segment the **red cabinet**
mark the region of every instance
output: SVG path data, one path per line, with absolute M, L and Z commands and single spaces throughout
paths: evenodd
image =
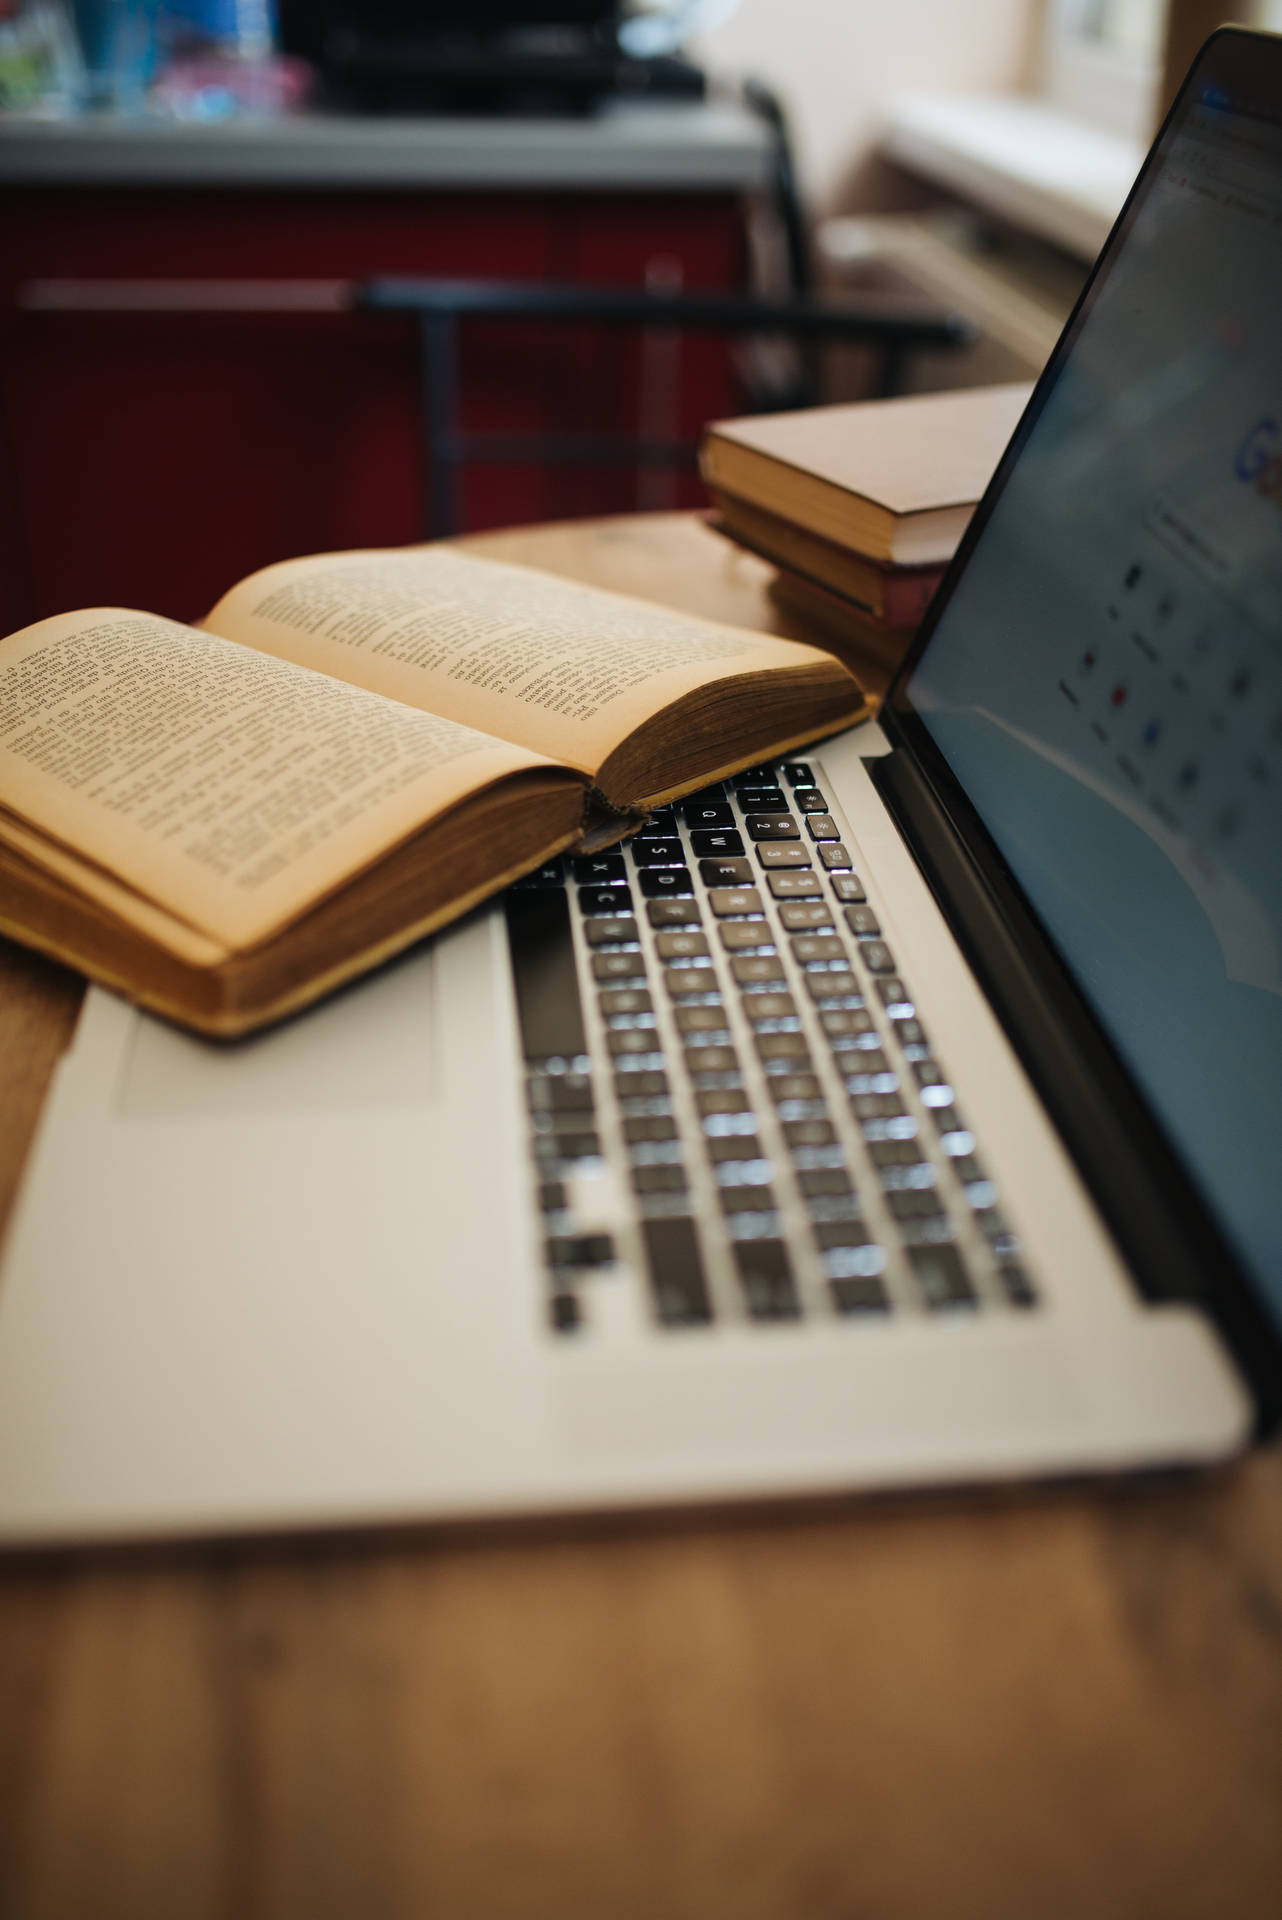
M 654 273 L 692 289 L 741 288 L 745 272 L 743 193 L 731 185 L 459 186 L 446 184 L 95 184 L 92 178 L 13 179 L 0 207 L 0 510 L 4 531 L 0 631 L 75 605 L 128 604 L 194 618 L 233 580 L 256 566 L 293 553 L 414 540 L 424 527 L 417 346 L 412 321 L 342 310 L 344 285 L 378 275 L 473 277 L 639 285 Z M 692 437 L 703 420 L 736 407 L 728 348 L 722 340 L 478 320 L 462 332 L 461 421 L 466 431 L 597 431 Z M 693 478 L 519 464 L 468 467 L 461 486 L 465 523 L 473 528 L 700 499 Z

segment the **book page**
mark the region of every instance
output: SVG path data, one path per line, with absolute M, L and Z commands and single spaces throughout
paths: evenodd
M 397 705 L 346 683 L 149 614 L 113 609 L 50 618 L 0 644 L 0 805 L 218 941 L 236 949 L 259 940 L 460 798 L 512 772 L 545 764 L 541 757 L 445 719 Z
M 204 623 L 213 631 L 541 751 L 592 776 L 611 751 L 643 720 L 670 701 L 728 672 L 762 670 L 821 657 L 804 645 L 751 634 L 525 568 L 438 546 L 320 556 L 271 566 L 241 583 L 220 601 Z

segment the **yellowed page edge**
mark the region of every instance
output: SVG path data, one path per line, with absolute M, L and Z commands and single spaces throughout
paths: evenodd
M 64 883 L 73 890 L 185 962 L 196 966 L 215 967 L 227 959 L 230 949 L 172 915 L 67 848 L 6 815 L 0 813 L 0 842 Z

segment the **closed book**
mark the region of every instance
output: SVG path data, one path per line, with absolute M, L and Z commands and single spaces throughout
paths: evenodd
M 867 618 L 860 607 L 807 578 L 783 569 L 767 589 L 778 608 L 802 621 L 806 638 L 841 657 L 857 675 L 867 672 L 870 662 L 882 670 L 881 676 L 868 676 L 870 685 L 895 673 L 918 631 L 916 621 L 895 627 Z
M 717 422 L 706 428 L 700 448 L 700 471 L 709 488 L 760 508 L 882 565 L 925 567 L 945 563 L 951 556 L 1032 392 L 1027 382 L 825 407 Z
M 944 564 L 910 568 L 881 565 L 770 512 L 718 490 L 713 496 L 719 513 L 712 524 L 729 539 L 767 560 L 836 593 L 861 609 L 868 619 L 895 628 L 918 622 L 945 572 Z

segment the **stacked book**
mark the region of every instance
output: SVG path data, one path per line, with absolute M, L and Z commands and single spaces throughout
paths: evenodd
M 1029 398 L 1031 386 L 1019 383 L 729 420 L 708 426 L 700 450 L 700 468 L 717 508 L 717 525 L 728 537 L 771 562 L 777 571 L 771 590 L 781 607 L 800 616 L 826 643 L 893 667 L 901 659 Z

